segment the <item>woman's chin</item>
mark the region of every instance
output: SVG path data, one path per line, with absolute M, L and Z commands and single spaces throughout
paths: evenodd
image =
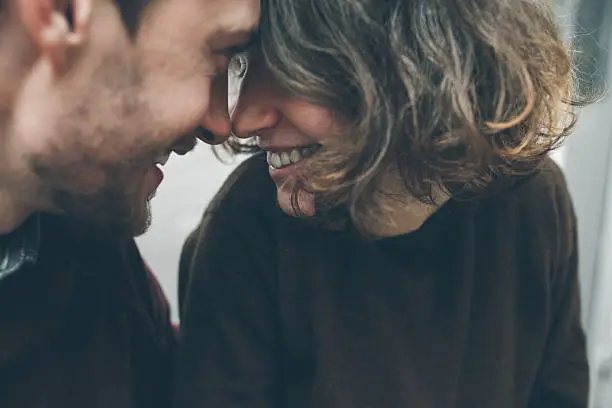
M 285 185 L 283 186 L 279 186 L 278 194 L 277 195 L 280 208 L 287 214 L 294 217 L 309 217 L 315 215 L 315 204 L 314 195 L 300 190 L 297 194 L 297 209 L 292 199 L 293 190 Z

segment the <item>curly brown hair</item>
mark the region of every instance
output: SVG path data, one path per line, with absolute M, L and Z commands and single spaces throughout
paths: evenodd
M 260 26 L 261 54 L 274 77 L 291 95 L 333 110 L 347 127 L 335 146 L 327 146 L 310 160 L 310 165 L 298 178 L 297 187 L 316 194 L 318 210 L 324 212 L 337 207 L 346 208 L 354 224 L 363 231 L 367 220 L 380 214 L 383 182 L 390 172 L 398 173 L 408 194 L 425 203 L 435 204 L 437 191 L 441 189 L 455 198 L 481 193 L 495 181 L 534 170 L 546 155 L 560 143 L 573 127 L 575 119 L 571 111 L 572 72 L 568 50 L 561 39 L 548 1 L 532 0 L 263 0 Z M 253 151 L 253 145 L 231 138 L 228 146 L 235 152 Z

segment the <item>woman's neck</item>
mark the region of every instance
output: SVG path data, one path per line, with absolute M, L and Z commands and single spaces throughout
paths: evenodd
M 382 238 L 403 235 L 417 230 L 443 205 L 450 199 L 449 194 L 440 188 L 434 189 L 433 194 L 433 198 L 436 204 L 426 204 L 408 194 L 403 187 L 403 183 L 397 181 L 384 183 L 382 193 L 384 195 L 380 202 L 381 207 L 377 215 L 372 217 L 372 221 L 368 227 L 368 230 L 371 234 Z

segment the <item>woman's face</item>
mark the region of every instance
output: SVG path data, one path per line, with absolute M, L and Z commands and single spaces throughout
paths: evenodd
M 301 166 L 321 149 L 325 148 L 339 133 L 339 126 L 332 112 L 290 95 L 277 84 L 263 62 L 256 55 L 249 59 L 248 70 L 243 78 L 237 103 L 232 115 L 234 133 L 241 138 L 256 137 L 258 146 L 267 153 L 270 176 L 277 186 L 279 203 L 282 209 L 290 215 L 296 215 L 291 204 L 292 186 L 292 177 Z M 314 201 L 312 196 L 301 191 L 298 196 L 300 210 L 308 215 L 314 215 Z M 240 81 L 235 75 L 229 82 Z

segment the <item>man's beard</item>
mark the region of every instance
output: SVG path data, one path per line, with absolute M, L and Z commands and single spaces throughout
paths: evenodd
M 91 191 L 86 192 L 80 191 L 65 177 L 66 173 L 54 166 L 50 167 L 38 162 L 32 166 L 43 188 L 41 192 L 48 199 L 52 208 L 74 219 L 110 234 L 134 237 L 142 234 L 147 231 L 151 223 L 150 200 L 154 197 L 153 192 L 144 201 L 140 190 L 140 186 L 135 177 L 137 166 L 99 166 L 98 170 L 106 175 L 104 185 Z
M 141 235 L 147 231 L 151 224 L 151 218 L 150 201 L 154 194 L 150 195 L 145 202 L 140 203 L 137 195 L 128 194 L 116 185 L 106 187 L 97 193 L 90 195 L 76 194 L 66 189 L 54 189 L 51 193 L 52 202 L 61 212 L 72 218 L 102 230 L 109 234 L 133 237 Z

